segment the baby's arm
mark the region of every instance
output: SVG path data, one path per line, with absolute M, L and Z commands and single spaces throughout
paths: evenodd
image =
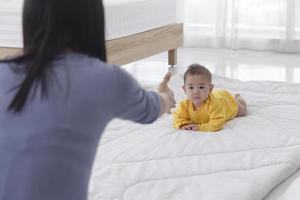
M 185 106 L 183 102 L 182 101 L 179 105 L 179 106 L 175 112 L 173 113 L 174 117 L 174 121 L 173 126 L 176 128 L 180 129 L 184 127 L 184 126 L 192 123 L 192 121 L 190 119 L 187 109 L 186 104 Z

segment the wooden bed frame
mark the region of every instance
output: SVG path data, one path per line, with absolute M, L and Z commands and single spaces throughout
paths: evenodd
M 177 65 L 177 50 L 183 43 L 183 24 L 176 24 L 178 23 L 160 27 L 155 29 L 132 35 L 120 38 L 110 40 L 106 41 L 107 55 L 108 62 L 111 63 L 121 65 L 127 64 L 162 52 L 168 51 L 168 61 L 169 65 Z M 0 47 L 0 59 L 4 58 L 7 56 L 13 55 L 22 50 L 20 48 L 16 48 Z

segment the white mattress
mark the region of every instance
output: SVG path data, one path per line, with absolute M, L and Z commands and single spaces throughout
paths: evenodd
M 107 40 L 126 36 L 142 32 L 156 28 L 162 26 L 169 24 L 176 23 L 176 0 L 104 0 L 105 7 L 106 23 L 106 38 Z
M 104 0 L 106 23 L 106 39 L 108 40 L 126 36 L 142 32 L 176 22 L 176 0 Z M 19 0 L 15 0 L 10 3 L 3 4 L 0 8 L 0 47 L 22 47 L 22 38 L 21 15 L 21 8 L 20 4 L 23 3 Z
M 241 118 L 236 118 L 226 123 L 225 127 L 221 131 L 214 133 L 203 133 L 172 129 L 172 119 L 171 115 L 165 115 L 152 125 L 141 125 L 117 119 L 111 122 L 103 135 L 96 159 L 90 186 L 89 199 L 94 200 L 197 200 L 261 200 L 269 194 L 268 200 L 274 200 L 270 193 L 273 188 L 280 184 L 297 170 L 300 164 L 300 84 L 291 84 L 275 82 L 242 82 L 214 75 L 215 88 L 224 88 L 234 93 L 239 92 L 248 101 L 249 115 Z M 171 81 L 171 87 L 174 91 L 177 101 L 182 100 L 185 96 L 181 88 L 182 82 L 182 77 L 173 77 Z M 291 200 L 300 199 L 300 196 L 294 196 Z

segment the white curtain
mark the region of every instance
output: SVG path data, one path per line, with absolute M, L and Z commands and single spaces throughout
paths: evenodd
M 183 18 L 185 29 L 185 37 L 184 35 L 185 46 L 192 47 L 203 47 L 224 48 L 236 50 L 237 49 L 268 50 L 284 52 L 300 52 L 300 0 L 184 0 L 184 13 Z

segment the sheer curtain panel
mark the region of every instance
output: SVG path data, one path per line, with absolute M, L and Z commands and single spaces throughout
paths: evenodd
M 300 52 L 300 0 L 184 0 L 184 15 L 183 20 L 185 24 L 185 46 L 192 47 L 203 47 L 224 48 L 236 50 L 237 49 L 268 50 L 284 52 Z

